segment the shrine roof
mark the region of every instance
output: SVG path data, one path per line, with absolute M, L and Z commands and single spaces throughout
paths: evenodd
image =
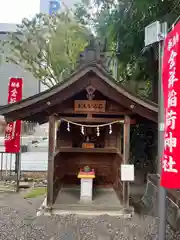
M 66 78 L 61 82 L 53 87 L 45 91 L 32 96 L 16 103 L 9 104 L 4 106 L 0 108 L 0 115 L 4 115 L 7 121 L 13 121 L 18 119 L 23 120 L 28 120 L 31 115 L 31 120 L 38 121 L 37 116 L 51 114 L 50 108 L 57 105 L 79 93 L 83 90 L 90 85 L 94 86 L 96 90 L 100 91 L 103 95 L 111 99 L 120 104 L 124 101 L 124 105 L 135 113 L 154 121 L 157 122 L 158 105 L 154 103 L 135 95 L 124 88 L 121 84 L 116 82 L 116 81 L 107 70 L 104 64 L 105 55 L 97 48 L 99 48 L 92 38 L 89 44 L 81 55 L 80 54 L 79 65 L 76 69 L 70 76 Z
M 87 63 L 89 64 L 84 64 L 79 67 L 72 75 L 65 79 L 60 83 L 50 89 L 25 99 L 19 102 L 7 105 L 0 108 L 0 114 L 12 120 L 22 119 L 26 119 L 29 115 L 28 108 L 34 109 L 34 113 L 41 112 L 47 110 L 49 106 L 59 103 L 81 91 L 90 84 L 94 85 L 90 80 L 82 79 L 85 76 L 90 73 L 95 76 L 97 76 L 104 82 L 109 86 L 109 93 L 106 94 L 111 98 L 114 98 L 111 93 L 111 89 L 114 89 L 117 93 L 125 98 L 130 101 L 133 106 L 140 106 L 147 110 L 153 112 L 155 117 L 150 119 L 156 121 L 155 118 L 157 118 L 158 107 L 157 104 L 136 96 L 125 89 L 121 84 L 117 83 L 113 77 L 107 72 L 101 64 L 95 63 Z M 64 95 L 64 90 L 70 88 L 72 87 L 71 91 L 71 96 Z M 21 114 L 22 110 L 25 113 Z M 96 90 L 98 87 L 96 85 Z M 14 115 L 15 111 L 17 113 Z

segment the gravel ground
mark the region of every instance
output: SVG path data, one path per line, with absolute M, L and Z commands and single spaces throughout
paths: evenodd
M 30 201 L 23 199 L 21 195 L 12 193 L 6 194 L 0 193 L 0 239 L 3 240 L 59 240 L 59 239 L 66 240 L 131 240 L 135 239 L 140 240 L 156 240 L 157 224 L 157 220 L 151 216 L 141 216 L 136 214 L 130 219 L 125 219 L 107 216 L 91 217 L 78 217 L 74 215 L 47 217 L 49 216 L 42 216 L 36 217 L 36 210 L 43 201 L 43 197 L 39 197 Z M 174 235 L 168 226 L 167 231 L 167 240 L 178 240 L 180 237 Z

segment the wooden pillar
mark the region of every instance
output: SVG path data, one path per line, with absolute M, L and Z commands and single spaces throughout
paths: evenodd
M 47 206 L 50 207 L 52 206 L 53 202 L 53 190 L 54 172 L 54 159 L 56 144 L 57 126 L 56 122 L 56 118 L 54 115 L 50 115 L 52 116 L 49 116 L 49 137 L 48 154 L 48 173 L 47 196 Z
M 120 127 L 117 129 L 117 141 L 116 145 L 117 143 L 117 148 L 119 153 L 122 154 L 122 143 L 121 139 L 122 141 L 121 136 L 122 138 L 121 133 L 122 124 L 121 123 L 116 126 Z
M 123 164 L 127 164 L 129 163 L 130 151 L 130 118 L 129 116 L 125 116 L 124 128 L 123 145 Z M 130 189 L 129 182 L 123 182 L 123 204 L 125 207 L 129 207 L 129 201 Z

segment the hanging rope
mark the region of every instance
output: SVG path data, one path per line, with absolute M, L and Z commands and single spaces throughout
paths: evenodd
M 96 125 L 92 125 L 82 124 L 70 121 L 64 118 L 61 118 L 62 121 L 72 124 L 77 126 L 89 128 L 94 128 L 103 127 L 111 125 L 118 123 L 122 123 L 123 125 L 124 121 L 125 120 L 119 120 L 111 122 L 104 124 Z

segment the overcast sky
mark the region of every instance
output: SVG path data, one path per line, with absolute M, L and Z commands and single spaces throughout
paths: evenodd
M 40 6 L 40 0 L 0 0 L 0 23 L 20 23 L 24 17 L 29 18 L 33 17 L 35 14 L 39 12 Z

